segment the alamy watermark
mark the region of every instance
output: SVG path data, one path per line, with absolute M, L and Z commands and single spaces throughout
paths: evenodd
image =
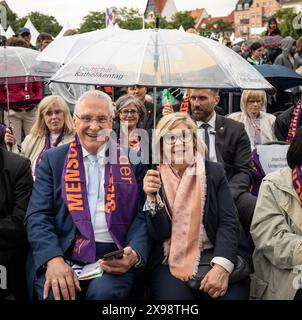
M 7 270 L 5 266 L 1 265 L 0 266 L 0 290 L 2 289 L 4 289 L 2 290 L 7 289 Z
M 296 16 L 293 20 L 292 24 L 294 29 L 298 30 L 302 29 L 302 12 Z

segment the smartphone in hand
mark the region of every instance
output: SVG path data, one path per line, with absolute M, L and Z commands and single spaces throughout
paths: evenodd
M 124 250 L 122 249 L 115 251 L 105 254 L 102 259 L 105 261 L 108 260 L 116 259 L 120 259 L 123 258 Z

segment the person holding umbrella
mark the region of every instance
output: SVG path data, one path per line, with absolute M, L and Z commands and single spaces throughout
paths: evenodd
M 33 82 L 29 81 L 24 73 L 22 80 L 17 79 L 15 84 L 13 79 L 12 82 L 7 85 L 0 85 L 0 105 L 4 110 L 4 117 L 6 126 L 13 128 L 17 143 L 21 145 L 22 137 L 28 135 L 30 130 L 32 127 L 35 120 L 35 116 L 37 104 L 42 98 L 42 81 Z M 29 48 L 28 42 L 21 38 L 16 38 L 14 37 L 7 40 L 8 47 L 9 46 Z
M 189 300 L 198 299 L 209 300 L 216 299 L 227 300 L 231 299 L 238 300 L 249 299 L 249 271 L 242 275 L 238 282 L 230 283 L 230 278 L 236 264 L 236 255 L 243 257 L 248 265 L 252 262 L 247 242 L 239 222 L 229 186 L 222 165 L 205 160 L 203 156 L 207 153 L 205 144 L 200 139 L 197 126 L 188 114 L 178 112 L 164 116 L 159 122 L 157 126 L 155 147 L 157 151 L 159 165 L 156 170 L 149 170 L 144 179 L 144 190 L 147 196 L 145 208 L 149 235 L 153 241 L 152 249 L 149 260 L 149 271 L 148 278 L 150 283 L 152 298 L 156 300 Z M 195 287 L 190 280 L 196 275 L 199 263 L 204 263 L 206 254 L 211 254 L 211 265 L 205 273 L 203 279 L 198 279 Z

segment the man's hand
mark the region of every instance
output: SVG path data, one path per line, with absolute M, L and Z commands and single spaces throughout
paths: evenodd
M 125 247 L 124 250 L 123 258 L 119 259 L 115 259 L 104 261 L 105 260 L 100 260 L 100 265 L 102 269 L 106 272 L 114 274 L 123 274 L 127 272 L 138 260 L 139 259 L 137 253 L 130 247 Z
M 45 276 L 46 280 L 44 286 L 43 298 L 47 299 L 50 289 L 52 289 L 55 300 L 60 300 L 60 292 L 62 295 L 64 300 L 75 300 L 76 296 L 76 290 L 78 293 L 81 289 L 79 282 L 75 273 L 73 269 L 69 265 L 65 263 L 63 257 L 56 257 L 48 261 L 47 266 L 47 270 Z
M 225 295 L 226 292 L 228 288 L 229 277 L 229 273 L 221 266 L 217 264 L 216 263 L 210 271 L 209 271 L 201 282 L 200 290 L 203 290 L 204 292 L 209 294 L 212 298 L 218 298 L 224 295 Z

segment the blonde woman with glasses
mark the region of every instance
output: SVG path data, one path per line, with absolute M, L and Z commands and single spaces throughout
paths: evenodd
M 229 115 L 228 118 L 241 122 L 244 124 L 251 143 L 252 151 L 258 144 L 264 144 L 268 142 L 277 140 L 274 131 L 274 126 L 276 117 L 272 114 L 266 113 L 266 108 L 267 102 L 266 95 L 265 91 L 261 90 L 244 90 L 241 97 L 241 112 L 236 112 Z
M 72 139 L 74 130 L 72 120 L 68 106 L 64 99 L 59 96 L 47 96 L 39 103 L 35 122 L 29 134 L 25 138 L 21 145 L 20 151 L 16 143 L 16 139 L 13 131 L 8 128 L 6 129 L 5 140 L 6 145 L 13 145 L 13 152 L 21 154 L 30 160 L 32 169 L 33 176 L 36 176 L 43 153 L 50 148 L 69 143 Z
M 143 187 L 147 197 L 144 209 L 146 213 L 148 232 L 153 242 L 149 260 L 149 276 L 152 298 L 156 300 L 183 300 L 202 299 L 206 300 L 217 299 L 248 299 L 249 293 L 249 271 L 234 283 L 230 280 L 231 275 L 237 264 L 237 255 L 243 256 L 247 266 L 251 259 L 246 240 L 238 219 L 236 210 L 224 171 L 221 164 L 204 160 L 205 146 L 197 133 L 197 126 L 188 114 L 178 112 L 164 116 L 157 125 L 155 150 L 159 157 L 157 170 L 149 170 L 144 179 Z M 207 270 L 200 277 L 199 266 L 203 263 L 207 263 Z

